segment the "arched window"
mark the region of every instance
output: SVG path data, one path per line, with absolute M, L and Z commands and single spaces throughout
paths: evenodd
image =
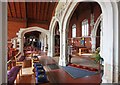
M 76 37 L 76 24 L 73 24 L 72 29 L 72 37 Z
M 88 36 L 89 34 L 89 28 L 88 19 L 86 19 L 82 21 L 82 36 Z

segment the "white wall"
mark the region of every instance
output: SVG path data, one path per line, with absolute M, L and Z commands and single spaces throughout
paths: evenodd
M 7 83 L 7 74 L 6 76 L 7 70 L 7 7 L 6 3 L 2 3 L 0 0 L 0 84 L 5 83 Z
M 45 46 L 45 44 L 46 34 L 42 33 L 41 32 L 39 39 L 41 42 L 41 50 L 45 49 L 46 44 Z

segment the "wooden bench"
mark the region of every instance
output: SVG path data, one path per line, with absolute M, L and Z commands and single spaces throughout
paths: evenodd
M 87 52 L 88 52 L 88 48 L 79 48 L 79 55 L 83 54 L 81 53 L 84 52 L 82 53 Z
M 48 83 L 48 81 L 46 73 L 42 65 L 43 64 L 38 63 L 34 63 L 34 68 L 36 69 L 34 69 L 36 76 L 36 85 L 38 85 L 44 83 Z
M 14 84 L 14 81 L 16 80 L 18 73 L 19 75 L 19 79 L 20 77 L 20 71 L 22 71 L 21 68 L 22 70 L 22 66 L 14 66 L 14 68 L 13 66 L 7 74 L 8 78 L 8 84 Z
M 15 62 L 16 66 L 20 66 L 23 67 L 24 62 L 25 58 L 25 56 L 22 56 L 20 51 L 19 53 L 18 51 L 17 55 L 14 56 L 15 60 L 11 61 L 14 62 Z M 22 69 L 21 70 L 21 76 L 22 74 Z
M 16 66 L 23 66 L 24 60 L 25 60 L 25 56 L 22 56 L 20 51 L 19 53 L 18 51 L 18 53 L 15 57 Z

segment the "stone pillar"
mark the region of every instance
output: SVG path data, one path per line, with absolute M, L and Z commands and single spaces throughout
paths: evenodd
M 0 0 L 0 84 L 5 83 L 7 83 L 7 3 L 1 2 Z
M 23 48 L 24 48 L 23 43 L 24 45 L 23 41 L 23 37 L 20 37 L 19 40 L 19 49 L 20 47 L 19 51 L 20 51 L 22 55 L 24 55 Z
M 93 53 L 96 49 L 96 37 L 92 35 L 91 38 L 92 51 Z
M 108 25 L 107 20 L 105 16 L 103 16 L 103 21 L 105 21 L 101 23 L 101 35 L 100 50 L 100 54 L 102 58 L 103 56 L 104 62 L 104 73 L 102 79 L 102 83 L 113 83 L 113 73 L 114 75 L 113 70 L 113 65 L 114 61 L 113 63 L 114 57 L 113 59 L 114 55 L 114 53 L 113 46 L 114 48 L 113 37 L 114 37 L 113 33 L 113 29 L 112 27 L 111 29 L 112 25 Z M 108 31 L 109 29 L 109 33 Z M 111 38 L 108 38 L 109 37 Z
M 16 48 L 17 46 L 17 39 L 15 38 L 13 39 L 12 40 L 13 48 Z
M 22 32 L 26 29 L 20 28 L 20 31 L 18 33 L 18 41 L 19 45 L 18 43 L 19 47 L 20 48 L 18 48 L 22 55 L 24 55 L 23 49 L 24 47 L 24 35 L 22 35 Z
M 46 52 L 47 40 L 47 38 L 45 34 L 44 35 L 44 52 Z
M 41 46 L 41 50 L 44 50 L 44 34 L 42 32 L 40 36 Z
M 47 38 L 48 40 L 47 39 L 48 47 L 48 51 L 47 56 L 50 56 L 51 58 L 51 43 L 50 34 L 46 36 L 49 38 Z
M 59 65 L 64 66 L 66 66 L 68 63 L 68 58 L 67 60 L 68 55 L 67 48 L 67 34 L 66 30 L 63 31 L 62 29 L 60 32 L 60 52 Z
M 59 65 L 63 66 L 63 31 L 64 30 L 60 29 L 60 54 L 59 61 Z
M 51 41 L 51 55 L 49 56 L 53 57 L 55 53 L 55 39 L 54 32 L 51 32 L 51 37 L 50 35 Z
M 104 59 L 104 56 L 102 56 L 103 46 L 103 21 L 101 19 L 100 27 L 101 31 L 100 32 L 100 54 L 103 59 Z

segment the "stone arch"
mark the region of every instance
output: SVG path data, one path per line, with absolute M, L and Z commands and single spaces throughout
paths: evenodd
M 35 27 L 28 27 L 30 28 L 25 28 L 21 34 L 22 38 L 24 34 L 28 32 L 34 31 L 38 31 L 43 33 L 47 35 L 49 35 L 49 34 L 48 30 L 43 29 L 45 28 Z
M 50 56 L 53 57 L 54 55 L 54 43 L 55 45 L 54 40 L 54 34 L 55 26 L 56 28 L 58 22 L 59 27 L 59 32 L 61 28 L 60 27 L 60 21 L 54 16 L 51 21 L 49 29 L 50 29 L 51 39 L 51 43 L 50 41 L 51 45 L 50 44 L 51 48 L 50 46 L 51 51 L 50 54 L 51 52 Z
M 94 52 L 96 48 L 96 35 L 98 27 L 100 23 L 101 22 L 102 24 L 101 20 L 102 22 L 103 16 L 102 18 L 102 13 L 97 19 L 94 25 L 94 27 L 91 32 L 91 39 L 92 49 L 91 47 L 92 51 L 93 52 Z M 100 29 L 101 29 L 101 28 L 100 27 Z
M 0 21 L 2 22 L 0 26 L 0 33 L 3 35 L 0 37 L 0 41 L 2 42 L 0 45 L 1 46 L 0 53 L 2 55 L 0 58 L 0 64 L 1 62 L 0 66 L 1 70 L 0 71 L 0 84 L 5 83 L 7 83 L 7 50 L 6 52 L 7 48 L 7 4 L 5 3 L 0 2 L 0 7 L 1 11 L 0 9 L 1 14 L 0 15 L 2 18 Z M 112 28 L 114 27 L 114 40 L 112 36 L 112 39 L 116 42 L 112 43 L 114 44 L 114 49 L 113 47 L 114 51 L 114 58 L 116 58 L 112 61 L 115 61 L 116 60 L 118 64 L 118 59 L 120 59 L 120 58 L 117 57 L 120 55 L 119 52 L 120 46 L 117 44 L 120 42 L 119 39 L 120 39 L 119 36 L 119 28 L 118 30 L 119 25 L 118 23 L 120 19 L 119 19 L 120 17 L 117 15 L 119 15 L 120 11 L 119 12 L 118 14 L 117 10 L 118 11 L 117 7 L 119 8 L 119 11 L 120 9 L 120 2 L 116 3 L 118 4 L 118 7 L 115 2 L 114 4 L 113 2 L 113 5 L 109 0 L 109 4 L 110 2 L 112 6 L 112 10 L 114 10 L 114 14 L 113 16 L 110 14 L 113 18 L 114 16 L 114 19 L 112 20 L 114 23 L 114 25 L 113 24 Z M 109 72 L 108 75 L 106 73 L 106 79 L 105 77 L 106 82 L 114 82 L 115 80 L 111 79 L 113 80 L 109 80 L 108 78 Z M 115 75 L 119 76 L 120 74 L 120 73 L 116 73 L 116 72 L 117 71 L 112 72 L 117 74 Z M 111 53 L 111 46 L 109 51 L 108 49 L 108 52 L 106 51 L 107 52 L 106 55 L 110 50 Z M 113 68 L 112 69 L 114 68 L 110 66 L 109 66 L 109 69 Z M 103 7 L 106 7 L 107 10 L 107 6 L 104 5 Z M 113 79 L 117 79 L 116 78 L 118 79 L 119 78 L 117 77 Z M 117 70 L 120 70 L 120 69 L 117 68 Z M 105 20 L 103 21 L 107 21 L 109 20 Z M 108 23 L 106 22 L 107 23 L 102 23 L 104 24 Z M 108 46 L 107 46 L 108 48 L 110 47 Z M 5 57 L 1 57 L 3 56 L 5 56 Z M 108 60 L 109 60 L 109 59 L 107 56 Z M 106 41 L 105 44 L 107 43 Z M 105 4 L 104 2 L 103 4 Z M 116 34 L 116 38 L 115 36 Z M 114 69 L 116 69 L 115 67 Z M 2 16 L 3 15 L 5 16 Z M 106 16 L 107 18 L 107 15 Z M 105 30 L 106 32 L 106 29 Z M 107 68 L 107 65 L 106 66 Z
M 96 36 L 96 31 L 97 33 L 98 26 L 100 23 L 101 20 L 102 22 L 102 14 L 101 14 L 96 21 L 94 25 L 94 27 L 91 33 L 91 36 Z
M 116 2 L 112 2 L 108 1 L 106 4 L 106 2 L 102 2 L 99 0 L 90 0 L 96 2 L 100 5 L 100 6 L 102 10 L 103 17 L 103 21 L 102 26 L 103 26 L 102 31 L 102 37 L 100 46 L 101 50 L 101 56 L 105 56 L 104 61 L 104 69 L 103 82 L 111 83 L 114 82 L 118 82 L 118 79 L 114 80 L 114 75 L 117 75 L 118 71 L 118 70 L 112 69 L 114 68 L 114 64 L 116 64 L 112 61 L 116 60 L 113 58 L 113 56 L 117 58 L 115 59 L 118 59 L 118 51 L 117 51 L 118 49 L 118 43 L 115 43 L 112 41 L 117 40 L 118 37 L 118 33 L 117 31 L 118 29 L 119 28 L 115 26 L 118 26 L 118 20 L 117 22 L 118 12 L 117 4 Z M 63 20 L 60 22 L 64 22 L 62 23 L 63 33 L 63 45 L 62 50 L 63 48 L 63 54 L 62 58 L 63 63 L 61 65 L 65 66 L 67 64 L 65 58 L 66 60 L 67 52 L 67 47 L 66 49 L 67 45 L 66 43 L 67 41 L 67 37 L 66 39 L 67 35 L 66 30 L 67 30 L 70 19 L 70 18 L 72 15 L 78 4 L 78 2 L 74 2 L 74 3 L 71 2 L 68 8 L 66 9 L 68 9 L 65 13 L 63 17 Z M 117 37 L 115 37 L 115 33 L 116 31 L 117 33 Z M 84 1 L 88 1 L 89 3 L 89 0 L 83 0 L 80 2 Z M 117 52 L 114 52 L 115 49 Z M 116 22 L 117 24 L 113 23 Z M 113 72 L 116 71 L 116 73 Z M 109 45 L 108 43 L 109 41 Z M 118 69 L 118 67 L 116 68 Z M 118 76 L 116 77 L 118 78 Z M 111 38 L 108 38 L 109 37 Z M 118 66 L 118 63 L 117 64 Z M 108 69 L 109 68 L 111 69 Z
M 20 30 L 18 34 L 18 38 L 20 39 L 19 42 L 20 47 L 19 45 L 19 50 L 23 55 L 23 46 L 24 34 L 28 32 L 37 31 L 44 33 L 44 34 L 48 36 L 46 37 L 49 37 L 49 31 L 44 29 L 45 28 L 35 27 L 31 27 L 27 28 L 24 28 L 20 29 Z M 48 51 L 50 49 L 48 46 Z M 44 48 L 45 48 L 45 47 L 44 46 Z

